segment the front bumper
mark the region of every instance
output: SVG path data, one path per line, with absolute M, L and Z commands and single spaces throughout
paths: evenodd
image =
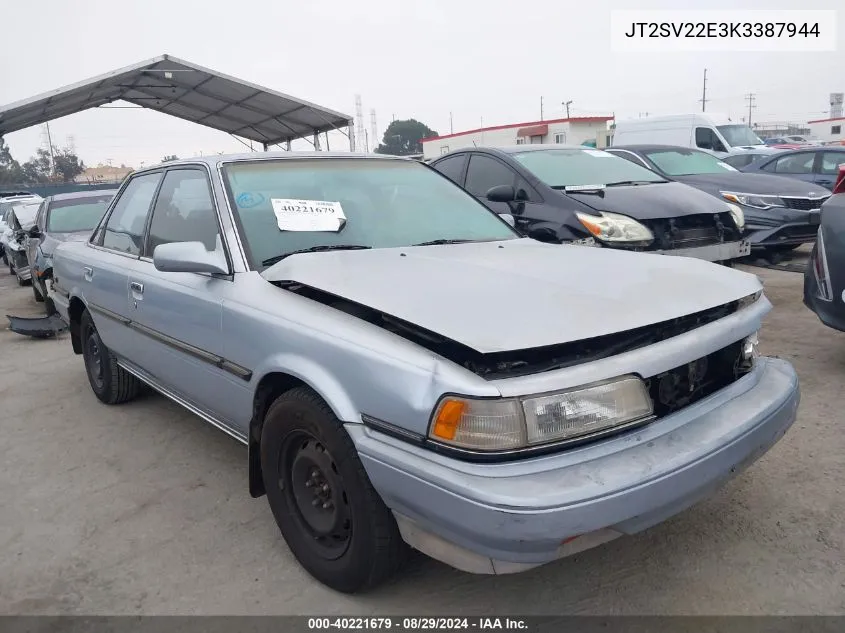
M 820 211 L 817 209 L 812 211 L 802 212 L 790 210 L 790 218 L 779 223 L 775 221 L 764 223 L 760 221 L 755 222 L 755 218 L 749 218 L 746 213 L 748 238 L 753 248 L 766 248 L 774 246 L 789 246 L 815 242 L 820 223 Z
M 557 454 L 506 463 L 472 464 L 439 455 L 357 424 L 346 425 L 373 484 L 395 516 L 404 538 L 414 547 L 457 568 L 476 573 L 508 573 L 534 567 L 625 534 L 636 533 L 662 521 L 700 500 L 768 450 L 794 422 L 800 397 L 797 375 L 789 363 L 782 360 L 761 357 L 753 371 L 728 387 L 684 409 L 641 428 Z
M 716 244 L 699 247 L 654 251 L 650 251 L 655 253 L 667 255 L 690 257 L 701 259 L 712 262 L 726 261 L 747 256 L 751 253 L 751 246 L 749 240 L 742 240 L 740 241 Z

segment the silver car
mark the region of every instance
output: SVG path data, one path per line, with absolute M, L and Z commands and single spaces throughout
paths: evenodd
M 517 235 L 508 223 L 424 163 L 400 158 L 321 153 L 267 153 L 174 162 L 133 173 L 122 186 L 89 242 L 61 244 L 55 251 L 52 296 L 98 399 L 110 405 L 129 401 L 145 382 L 247 446 L 250 494 L 267 497 L 273 514 L 294 555 L 315 578 L 340 591 L 357 592 L 382 582 L 399 567 L 410 546 L 462 570 L 486 574 L 515 573 L 654 525 L 697 502 L 768 450 L 794 422 L 799 400 L 798 376 L 788 361 L 758 356 L 756 334 L 770 305 L 755 276 L 702 261 L 531 241 Z
M 31 274 L 33 293 L 36 301 L 45 303 L 45 310 L 48 315 L 53 314 L 54 308 L 48 296 L 47 286 L 52 274 L 52 257 L 57 244 L 66 241 L 86 241 L 102 217 L 115 192 L 114 190 L 90 190 L 86 191 L 55 194 L 44 199 L 40 206 L 33 226 L 29 229 L 26 241 L 26 257 Z

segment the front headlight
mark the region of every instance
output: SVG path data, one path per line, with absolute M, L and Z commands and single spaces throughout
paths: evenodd
M 644 225 L 629 217 L 619 214 L 607 212 L 601 212 L 599 216 L 576 212 L 576 216 L 583 226 L 597 239 L 608 242 L 638 242 L 649 243 L 655 240 L 652 232 Z
M 721 194 L 724 198 L 732 202 L 759 209 L 767 209 L 775 207 L 779 207 L 783 208 L 787 206 L 780 197 L 774 196 L 739 193 L 721 191 Z
M 737 228 L 740 232 L 744 230 L 745 222 L 744 214 L 741 208 L 734 204 L 729 203 L 727 206 L 730 214 Z
M 461 448 L 478 451 L 494 451 L 513 450 L 580 438 L 605 432 L 614 428 L 649 417 L 653 412 L 653 404 L 643 381 L 634 375 L 618 378 L 546 395 L 507 399 L 478 399 L 456 396 L 445 396 L 434 410 L 428 436 L 434 440 Z

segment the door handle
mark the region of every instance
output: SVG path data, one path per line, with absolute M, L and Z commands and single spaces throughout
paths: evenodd
M 134 292 L 138 293 L 139 294 L 143 294 L 144 288 L 142 283 L 136 282 L 132 281 L 134 282 L 130 282 L 130 289 Z
M 92 279 L 93 273 L 93 269 L 90 267 L 85 266 L 87 267 L 83 267 L 83 273 L 85 281 L 91 281 Z

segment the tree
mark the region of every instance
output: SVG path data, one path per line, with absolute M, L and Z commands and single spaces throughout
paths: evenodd
M 72 182 L 80 174 L 85 170 L 85 165 L 78 157 L 70 147 L 66 147 L 63 149 L 59 150 L 54 153 L 54 159 L 55 175 L 64 182 Z
M 22 167 L 24 182 L 31 184 L 45 183 L 50 181 L 71 182 L 85 170 L 84 162 L 77 156 L 72 148 L 66 147 L 61 149 L 54 149 L 52 160 L 49 151 L 43 148 L 38 148 L 35 157 L 30 158 Z
M 179 157 L 176 155 L 165 155 L 162 159 L 161 161 L 162 163 L 179 160 Z
M 423 153 L 421 139 L 433 136 L 437 136 L 437 132 L 415 119 L 397 120 L 390 123 L 385 132 L 382 142 L 375 151 L 376 153 L 402 156 Z
M 52 174 L 50 155 L 48 151 L 42 148 L 38 148 L 35 157 L 32 157 L 26 162 L 22 166 L 24 177 L 24 181 L 29 184 L 36 184 L 48 182 L 51 178 L 51 172 Z
M 10 149 L 6 144 L 4 139 L 0 136 L 0 183 L 9 184 L 16 184 L 21 183 L 24 179 L 24 174 L 20 165 L 11 155 Z

